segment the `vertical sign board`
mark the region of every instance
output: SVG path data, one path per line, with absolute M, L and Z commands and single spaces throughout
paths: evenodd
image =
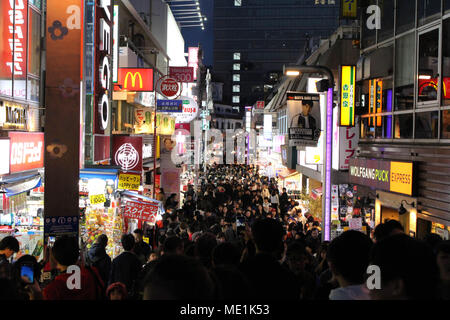
M 45 168 L 45 188 L 44 211 L 46 217 L 59 216 L 79 216 L 78 190 L 79 178 L 80 96 L 81 45 L 82 33 L 82 0 L 47 0 L 46 39 L 46 111 L 45 154 L 44 160 Z
M 358 0 L 341 0 L 341 6 L 340 4 L 341 12 L 341 17 L 344 19 L 357 19 L 358 17 Z
M 340 120 L 340 126 L 354 126 L 355 122 L 355 78 L 356 66 L 341 66 L 341 97 Z
M 197 76 L 198 64 L 199 60 L 198 58 L 199 48 L 197 47 L 189 47 L 188 50 L 188 65 L 189 67 L 193 67 L 193 74 L 194 80 L 197 80 Z
M 94 111 L 93 122 L 94 134 L 97 136 L 107 136 L 110 122 L 110 106 L 112 95 L 112 91 L 113 67 L 111 63 L 112 51 L 113 23 L 114 18 L 112 10 L 111 0 L 96 0 L 97 5 L 95 12 L 95 32 L 94 73 Z M 107 140 L 98 138 L 94 140 L 94 149 L 103 148 L 102 144 Z M 94 161 L 101 160 L 94 158 Z

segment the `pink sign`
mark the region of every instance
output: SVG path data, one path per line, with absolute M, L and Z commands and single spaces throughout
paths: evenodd
M 199 48 L 197 47 L 189 47 L 188 50 L 188 65 L 189 67 L 193 67 L 193 71 L 194 75 L 193 79 L 196 80 L 197 78 L 198 61 L 199 62 L 198 56 Z

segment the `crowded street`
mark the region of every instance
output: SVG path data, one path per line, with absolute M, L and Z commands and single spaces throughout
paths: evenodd
M 125 301 L 129 318 L 138 309 L 155 318 L 154 311 L 163 311 L 163 319 L 225 318 L 235 316 L 256 316 L 271 319 L 304 316 L 304 310 L 312 311 L 314 317 L 361 315 L 387 309 L 364 305 L 358 301 L 372 301 L 425 300 L 437 304 L 429 310 L 444 309 L 438 304 L 450 299 L 450 0 L 0 0 L 0 301 L 10 302 L 15 317 L 28 318 L 21 310 L 58 317 L 85 310 L 81 302 L 93 303 L 95 311 L 114 311 L 112 301 Z M 64 308 L 65 301 L 78 301 L 76 307 Z M 64 309 L 62 313 L 53 313 L 52 304 Z M 395 306 L 400 312 L 416 308 Z

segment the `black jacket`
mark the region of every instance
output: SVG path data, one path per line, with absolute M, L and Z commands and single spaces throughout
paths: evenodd
M 99 244 L 94 244 L 89 250 L 87 254 L 86 261 L 88 265 L 96 267 L 104 283 L 108 283 L 109 276 L 111 268 L 111 258 L 107 254 L 104 248 L 98 245 Z
M 111 270 L 109 280 L 109 285 L 115 282 L 121 282 L 126 285 L 128 292 L 132 292 L 134 290 L 135 280 L 137 279 L 138 275 L 142 268 L 142 264 L 138 258 L 133 252 L 125 251 L 115 258 L 112 262 Z
M 143 265 L 148 262 L 147 261 L 149 257 L 151 250 L 151 249 L 150 245 L 143 241 L 135 243 L 135 245 L 133 251 L 137 256 L 141 262 L 142 266 Z
M 12 268 L 10 263 L 6 257 L 5 255 L 1 254 L 0 257 L 0 279 L 10 279 L 12 278 L 12 274 L 11 270 Z

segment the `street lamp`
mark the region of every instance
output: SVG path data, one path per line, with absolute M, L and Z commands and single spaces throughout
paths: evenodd
M 322 214 L 324 227 L 323 237 L 324 241 L 330 241 L 331 239 L 330 235 L 331 227 L 331 181 L 332 159 L 332 145 L 333 111 L 333 100 L 334 78 L 333 74 L 330 69 L 324 66 L 288 65 L 290 66 L 283 66 L 284 75 L 297 77 L 304 73 L 321 73 L 326 75 L 328 79 L 327 92 L 326 126 L 326 136 L 325 165 L 325 179 L 323 182 L 325 191 L 325 195 Z

